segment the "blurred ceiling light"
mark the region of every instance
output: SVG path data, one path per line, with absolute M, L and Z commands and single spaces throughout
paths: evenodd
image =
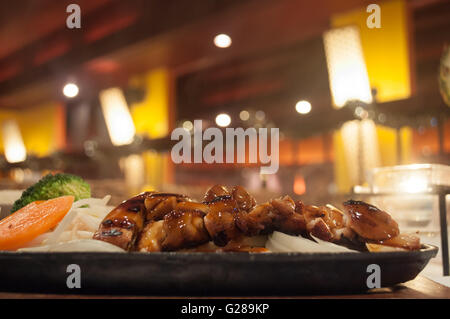
M 12 120 L 8 120 L 2 123 L 2 134 L 6 160 L 10 163 L 16 163 L 25 161 L 27 155 L 25 146 L 18 126 L 16 121 Z
M 355 116 L 361 119 L 367 119 L 369 116 L 369 112 L 367 111 L 362 107 L 357 107 L 354 112 Z
M 239 116 L 242 121 L 247 121 L 250 117 L 250 115 L 248 111 L 244 110 L 240 112 Z
M 428 187 L 428 183 L 426 179 L 422 176 L 412 176 L 407 179 L 399 183 L 399 190 L 400 190 L 407 193 L 423 193 L 427 191 Z
M 367 71 L 363 55 L 359 31 L 357 27 L 353 26 L 345 26 L 347 27 L 338 28 L 325 32 L 323 37 L 329 77 L 331 92 L 334 106 L 341 109 L 348 101 L 356 100 L 364 102 L 368 104 L 372 102 L 372 95 Z
M 226 127 L 231 123 L 231 119 L 229 115 L 224 113 L 218 114 L 215 120 L 217 125 L 222 127 Z
M 384 113 L 380 113 L 378 116 L 378 121 L 381 123 L 385 123 L 387 119 L 387 117 Z
M 145 183 L 145 164 L 143 156 L 137 154 L 133 154 L 128 156 L 121 159 L 121 167 L 123 170 L 125 179 L 125 183 L 127 190 L 133 193 L 140 192 L 142 187 Z
M 342 141 L 345 141 L 342 146 L 344 159 L 346 167 L 353 169 L 347 169 L 347 174 L 350 184 L 355 185 L 361 185 L 366 177 L 366 172 L 376 167 L 380 167 L 380 151 L 378 146 L 379 144 L 376 125 L 372 120 L 366 119 L 358 120 L 348 121 L 343 124 L 340 130 Z
M 361 106 L 357 106 L 359 107 L 356 107 L 354 111 L 354 115 L 358 117 L 362 117 L 361 116 L 364 110 Z
M 231 37 L 226 34 L 218 34 L 220 35 L 216 35 L 214 39 L 214 43 L 217 47 L 222 48 L 226 48 L 230 46 L 232 42 Z
M 255 113 L 255 118 L 260 121 L 263 121 L 265 118 L 265 112 L 260 110 Z
M 123 93 L 120 88 L 111 88 L 106 90 L 101 91 L 99 95 L 102 109 L 112 143 L 117 146 L 129 144 L 133 142 L 135 133 L 135 127 L 130 113 Z
M 300 100 L 302 101 L 298 101 L 295 106 L 296 111 L 301 114 L 308 114 L 311 110 L 312 108 L 310 102 L 309 102 L 305 100 Z
M 305 180 L 303 176 L 299 174 L 296 174 L 294 180 L 293 190 L 295 194 L 299 195 L 303 195 L 306 191 L 306 185 Z
M 63 93 L 66 97 L 71 98 L 75 97 L 78 95 L 79 91 L 79 89 L 77 85 L 73 83 L 67 83 L 63 88 Z
M 186 121 L 184 121 L 182 125 L 183 128 L 188 131 L 191 131 L 193 128 L 194 127 L 192 122 L 188 120 Z

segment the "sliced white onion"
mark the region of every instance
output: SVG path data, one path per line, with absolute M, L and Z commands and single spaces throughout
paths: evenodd
M 108 213 L 114 209 L 114 207 L 112 206 L 106 206 L 92 205 L 88 208 L 79 208 L 83 213 L 83 214 L 91 216 L 96 218 L 103 219 Z
M 334 251 L 352 252 L 359 252 L 355 250 L 353 250 L 343 246 L 337 245 L 333 243 L 322 240 L 312 235 L 310 236 L 319 244 L 330 248 L 336 250 Z
M 42 245 L 50 236 L 51 234 L 51 232 L 48 232 L 38 236 L 29 242 L 27 243 L 25 247 L 30 247 Z
M 406 251 L 408 250 L 403 248 L 397 247 L 392 247 L 384 245 L 376 244 L 366 243 L 366 246 L 369 252 L 385 252 L 402 251 Z
M 344 247 L 340 246 L 315 238 L 316 242 L 312 240 L 304 238 L 300 236 L 293 236 L 289 235 L 279 232 L 273 232 L 269 237 L 269 239 L 266 245 L 266 248 L 274 252 L 303 252 L 307 253 L 330 252 L 357 252 Z
M 98 229 L 99 224 L 101 221 L 101 219 L 94 217 L 90 216 L 92 215 L 83 214 L 79 213 L 77 217 L 78 222 L 82 224 L 79 226 L 79 230 L 80 229 L 91 231 L 94 231 Z
M 61 241 L 60 237 L 63 232 L 69 230 L 77 217 L 81 218 L 82 222 L 86 229 L 83 230 L 95 231 L 103 218 L 108 212 L 108 207 L 106 205 L 112 196 L 108 195 L 101 199 L 97 198 L 92 198 L 82 199 L 73 203 L 72 207 L 69 211 L 50 235 L 45 242 L 46 245 L 52 245 Z M 97 218 L 93 218 L 89 215 L 94 215 Z M 89 207 L 83 208 L 81 207 L 86 205 Z
M 278 242 L 269 239 L 266 243 L 265 247 L 271 252 L 292 252 L 292 250 L 284 246 Z
M 57 243 L 61 234 L 66 230 L 70 223 L 74 220 L 78 213 L 78 211 L 72 207 L 69 211 L 54 230 L 46 241 L 46 244 L 50 245 L 55 244 Z
M 88 205 L 89 206 L 93 205 L 104 206 L 108 203 L 111 197 L 111 195 L 107 195 L 103 198 L 88 198 L 79 200 L 75 202 L 74 201 L 73 208 L 79 208 L 82 206 Z
M 77 230 L 79 231 L 64 231 L 59 238 L 58 242 L 67 242 L 72 240 L 83 239 L 92 239 L 92 238 L 94 234 L 93 232 L 87 231 Z
M 24 248 L 19 249 L 18 251 L 27 252 L 126 252 L 121 248 L 106 242 L 98 240 L 90 239 L 80 239 L 56 244 L 52 245 L 48 245 L 36 247 Z

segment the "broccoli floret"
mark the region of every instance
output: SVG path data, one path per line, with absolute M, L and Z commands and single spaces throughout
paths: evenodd
M 91 197 L 90 185 L 85 182 L 81 177 L 63 173 L 55 174 L 56 175 L 49 174 L 45 176 L 35 184 L 31 186 L 23 192 L 20 198 L 16 200 L 12 207 L 11 212 L 12 213 L 34 201 L 42 200 L 46 200 L 62 196 L 69 195 L 73 195 L 76 201 L 80 199 Z

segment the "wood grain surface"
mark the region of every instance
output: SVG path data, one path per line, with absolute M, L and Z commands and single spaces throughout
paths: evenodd
M 20 293 L 0 292 L 0 299 L 182 299 L 186 298 L 193 299 L 207 299 L 211 298 L 224 299 L 234 299 L 232 298 L 247 299 L 255 298 L 262 299 L 316 299 L 320 298 L 333 299 L 450 299 L 450 288 L 441 285 L 419 275 L 417 278 L 404 284 L 389 288 L 374 289 L 363 294 L 341 295 L 325 295 L 303 296 L 273 296 L 241 297 L 237 296 L 219 297 L 171 296 L 124 296 L 116 295 L 112 296 L 106 295 L 79 295 L 73 294 L 69 295 L 49 294 L 36 294 Z

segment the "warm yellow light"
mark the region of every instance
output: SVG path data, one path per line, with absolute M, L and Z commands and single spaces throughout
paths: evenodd
M 303 176 L 299 174 L 295 175 L 293 190 L 295 194 L 299 195 L 303 195 L 306 191 L 306 185 L 305 180 Z
M 359 185 L 365 178 L 365 172 L 376 167 L 380 167 L 380 154 L 377 131 L 375 123 L 369 119 L 359 120 L 347 121 L 342 125 L 341 130 L 342 141 L 345 141 L 342 146 L 344 152 L 343 157 L 345 162 L 345 166 L 348 170 L 347 177 L 350 181 L 351 185 Z
M 141 188 L 145 183 L 145 165 L 144 161 L 143 156 L 137 154 L 133 154 L 123 158 L 122 157 L 120 162 L 122 170 L 123 170 L 125 179 L 125 184 L 130 192 L 134 193 L 139 192 Z
M 250 115 L 248 111 L 244 110 L 240 112 L 239 116 L 242 121 L 247 121 L 250 117 Z
M 67 97 L 72 98 L 77 96 L 79 92 L 79 89 L 77 85 L 73 83 L 67 83 L 63 88 L 63 94 Z
M 6 160 L 10 163 L 16 163 L 24 161 L 26 158 L 26 149 L 21 135 L 20 130 L 16 122 L 12 120 L 9 120 L 2 123 L 2 133 Z
M 411 76 L 411 55 L 413 43 L 411 43 L 411 32 L 409 0 L 390 0 L 388 1 L 371 1 L 380 7 L 380 16 L 381 28 L 369 28 L 366 22 L 374 16 L 366 10 L 369 7 L 362 5 L 348 11 L 344 11 L 340 10 L 330 16 L 330 24 L 332 28 L 353 25 L 359 27 L 362 48 L 364 54 L 364 58 L 370 82 L 371 88 L 376 88 L 377 92 L 376 98 L 378 103 L 382 103 L 402 99 L 408 99 L 411 95 L 412 86 L 414 80 Z
M 182 125 L 182 126 L 185 130 L 189 131 L 193 130 L 194 127 L 192 122 L 188 120 L 186 121 L 184 121 Z
M 308 114 L 311 110 L 311 105 L 308 101 L 304 100 L 297 102 L 295 108 L 298 113 L 303 114 Z
M 426 179 L 424 177 L 420 176 L 412 176 L 407 179 L 399 183 L 399 189 L 404 192 L 409 193 L 421 193 L 426 192 L 428 188 L 428 184 Z
M 362 50 L 359 29 L 354 26 L 347 26 L 345 27 L 333 29 L 325 33 L 323 37 L 329 76 L 330 87 L 334 105 L 339 108 L 344 106 L 348 102 L 352 100 L 356 100 L 368 103 L 372 103 L 372 98 L 370 85 Z
M 214 43 L 217 47 L 222 48 L 226 48 L 230 46 L 232 42 L 231 37 L 225 34 L 218 34 L 214 39 Z
M 101 91 L 99 95 L 103 113 L 104 115 L 108 130 L 112 143 L 117 146 L 129 144 L 133 142 L 135 131 L 135 127 L 130 113 L 124 96 L 122 90 L 119 88 L 112 88 Z
M 216 119 L 216 123 L 217 125 L 222 127 L 226 127 L 231 123 L 231 119 L 229 115 L 224 113 L 220 113 L 222 114 L 217 115 Z
M 265 118 L 265 112 L 261 110 L 257 111 L 255 114 L 255 118 L 259 121 L 263 121 Z

